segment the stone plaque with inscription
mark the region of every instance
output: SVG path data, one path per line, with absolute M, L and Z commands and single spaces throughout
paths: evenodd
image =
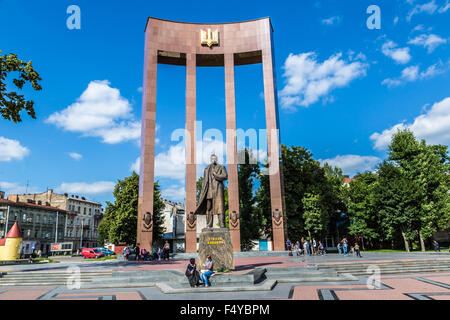
M 198 255 L 199 259 L 198 269 L 201 269 L 205 261 L 208 254 L 211 255 L 212 260 L 214 264 L 214 272 L 221 268 L 225 268 L 229 270 L 234 270 L 233 249 L 229 229 L 225 228 L 204 228 L 200 234 L 199 245 L 199 251 Z

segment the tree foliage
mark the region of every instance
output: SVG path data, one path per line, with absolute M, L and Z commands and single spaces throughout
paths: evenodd
M 29 82 L 32 86 L 34 90 L 41 90 L 42 88 L 39 83 L 41 79 L 38 73 L 34 69 L 32 65 L 32 61 L 26 62 L 19 59 L 16 54 L 1 55 L 2 51 L 0 49 L 0 113 L 3 118 L 12 121 L 14 124 L 22 121 L 20 114 L 22 110 L 26 111 L 31 118 L 36 119 L 34 107 L 34 101 L 25 99 L 24 95 L 21 95 L 14 91 L 7 91 L 7 77 L 9 73 L 17 72 L 18 76 L 12 79 L 12 83 L 18 90 L 22 90 L 26 82 Z
M 326 218 L 326 211 L 320 198 L 319 194 L 310 193 L 306 193 L 302 200 L 303 208 L 303 217 L 305 226 L 305 230 L 307 231 L 310 238 L 321 234 L 324 228 L 323 222 Z
M 261 211 L 255 206 L 256 198 L 254 190 L 256 179 L 260 171 L 259 166 L 256 162 L 251 152 L 247 149 L 244 149 L 239 152 L 238 157 L 244 161 L 239 161 L 238 172 L 240 223 L 241 249 L 243 250 L 251 250 L 253 241 L 260 239 L 262 224 L 262 218 Z
M 331 219 L 336 219 L 336 211 L 345 209 L 345 204 L 344 202 L 345 194 L 342 189 L 343 180 L 342 171 L 337 168 L 333 168 L 327 165 L 322 168 L 318 161 L 314 160 L 310 151 L 304 148 L 295 146 L 288 147 L 282 144 L 282 160 L 284 184 L 285 202 L 285 206 L 284 210 L 286 214 L 288 223 L 287 225 L 288 237 L 291 239 L 299 239 L 307 234 L 307 230 L 305 224 L 305 211 L 303 199 L 307 194 L 317 195 L 320 201 L 321 215 L 319 229 L 315 229 L 314 233 L 318 236 L 324 236 L 327 232 Z M 263 172 L 259 176 L 260 185 L 256 195 L 258 207 L 264 219 L 264 225 L 263 229 L 266 234 L 270 234 L 272 230 L 272 213 L 270 202 L 270 187 L 269 176 Z M 267 169 L 267 164 L 263 166 Z
M 134 172 L 131 176 L 118 181 L 114 189 L 113 194 L 115 199 L 114 203 L 108 202 L 104 213 L 104 217 L 100 224 L 98 229 L 100 242 L 107 240 L 112 243 L 116 243 L 136 244 L 136 239 L 138 208 L 139 182 L 139 175 Z M 157 181 L 154 185 L 154 204 L 153 227 L 153 241 L 159 240 L 164 232 L 164 218 L 163 214 L 164 204 L 161 198 L 160 188 Z
M 360 236 L 370 241 L 378 239 L 379 235 L 378 230 L 379 229 L 377 209 L 375 205 L 374 190 L 377 180 L 377 175 L 371 172 L 363 172 L 365 173 L 360 173 L 355 176 L 355 180 L 350 183 L 348 191 L 348 196 L 347 211 L 350 221 L 349 230 L 349 234 L 356 237 Z

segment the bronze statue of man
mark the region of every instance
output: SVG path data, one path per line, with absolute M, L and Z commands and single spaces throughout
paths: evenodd
M 224 192 L 224 186 L 223 181 L 227 179 L 227 173 L 226 168 L 218 163 L 217 156 L 213 154 L 211 157 L 211 164 L 205 168 L 203 182 L 198 204 L 196 209 L 195 214 L 206 214 L 206 223 L 208 228 L 213 228 L 213 219 L 214 215 L 218 215 L 220 228 L 225 228 L 225 215 Z

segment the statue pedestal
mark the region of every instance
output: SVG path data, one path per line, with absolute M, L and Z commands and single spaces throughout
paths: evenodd
M 221 268 L 225 268 L 229 270 L 234 270 L 233 250 L 229 228 L 203 228 L 201 234 L 200 233 L 198 259 L 199 257 L 198 269 L 201 270 L 207 255 L 211 255 L 212 260 L 214 264 L 214 272 Z

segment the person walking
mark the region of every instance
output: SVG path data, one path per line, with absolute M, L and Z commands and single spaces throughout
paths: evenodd
M 169 260 L 170 249 L 170 245 L 168 241 L 169 240 L 166 240 L 163 248 L 163 259 L 165 260 Z
M 124 255 L 125 261 L 128 261 L 128 258 L 130 254 L 130 249 L 126 246 L 124 249 L 123 253 Z
M 346 238 L 343 238 L 342 241 L 343 251 L 345 257 L 347 255 L 348 243 L 348 242 Z
M 317 243 L 314 237 L 312 240 L 312 253 L 313 255 L 317 255 L 318 254 L 317 249 Z
M 304 256 L 306 256 L 307 252 L 307 243 L 304 239 L 303 241 L 302 239 L 303 251 Z
M 306 241 L 307 254 L 310 256 L 311 254 L 311 249 L 310 242 L 311 241 L 307 240 Z
M 158 261 L 161 261 L 162 251 L 160 246 L 158 249 L 158 254 L 157 252 L 158 256 Z
M 201 270 L 201 280 L 206 287 L 209 287 L 208 280 L 208 276 L 212 275 L 213 273 L 213 262 L 210 255 L 208 255 L 207 254 L 205 263 L 203 265 L 204 269 Z
M 354 249 L 356 252 L 356 256 L 362 258 L 361 254 L 360 253 L 360 249 L 358 243 L 356 243 L 354 247 Z
M 138 245 L 140 244 L 136 244 L 134 248 L 133 248 L 135 255 L 135 260 L 138 261 L 140 260 L 140 249 Z
M 339 256 L 340 255 L 342 255 L 342 247 L 341 242 L 338 242 L 337 247 Z
M 294 248 L 295 248 L 296 256 L 299 256 L 301 253 L 301 248 L 299 242 L 300 241 L 297 241 Z
M 291 240 L 290 242 L 289 237 L 286 242 L 286 250 L 289 250 L 291 247 Z
M 440 248 L 439 243 L 435 240 L 433 240 L 433 243 L 435 252 L 439 252 L 438 251 L 440 252 Z
M 320 253 L 323 257 L 324 253 L 324 247 L 322 242 L 320 240 L 319 242 L 319 247 Z

